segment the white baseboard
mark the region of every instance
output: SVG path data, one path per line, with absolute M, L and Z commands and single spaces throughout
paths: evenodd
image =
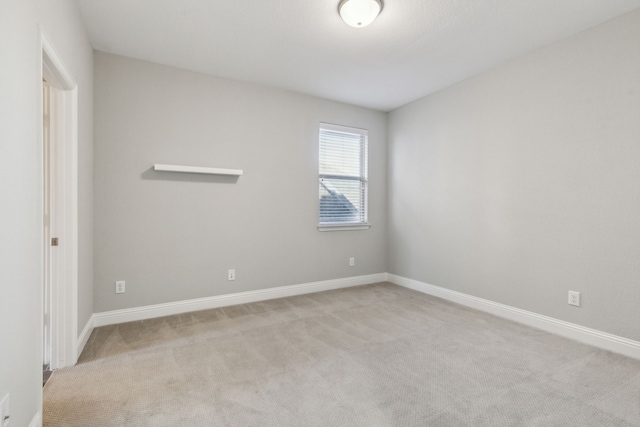
M 94 327 L 98 327 L 183 313 L 286 297 L 368 284 L 386 281 L 427 294 L 444 299 L 482 311 L 590 345 L 640 360 L 640 342 L 589 328 L 466 294 L 388 273 L 376 274 L 272 288 L 202 298 L 98 313 L 93 315 L 78 338 L 78 355 L 81 353 Z
M 637 359 L 640 359 L 640 342 L 585 327 L 531 312 L 444 288 L 391 274 L 387 274 L 387 281 L 408 288 L 466 306 L 558 335 L 596 347 Z
M 337 289 L 369 284 L 386 281 L 386 273 L 375 274 L 338 279 L 302 284 L 249 291 L 182 301 L 97 313 L 92 316 L 93 323 L 92 327 L 96 327 L 165 316 L 247 303 Z
M 94 328 L 94 318 L 95 314 L 90 317 L 90 318 L 83 329 L 79 336 L 77 340 L 77 355 L 80 356 Z
M 43 415 L 39 412 L 35 414 L 35 415 L 31 422 L 30 422 L 28 427 L 42 427 L 42 419 L 41 415 Z

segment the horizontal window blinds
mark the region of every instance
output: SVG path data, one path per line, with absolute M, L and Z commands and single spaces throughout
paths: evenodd
M 327 125 L 321 124 L 319 138 L 319 224 L 363 224 L 367 222 L 367 194 L 368 190 L 367 173 L 367 131 L 363 130 L 333 125 Z

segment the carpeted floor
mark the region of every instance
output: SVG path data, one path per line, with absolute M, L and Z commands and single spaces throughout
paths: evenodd
M 379 426 L 461 427 L 466 426 L 640 426 L 640 361 L 606 352 L 387 283 L 383 283 L 111 326 L 95 329 L 77 366 L 55 372 L 44 389 L 44 427 L 163 426 L 303 427 L 320 426 L 370 427 Z

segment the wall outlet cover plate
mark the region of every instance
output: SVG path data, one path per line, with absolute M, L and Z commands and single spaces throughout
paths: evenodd
M 580 292 L 570 291 L 569 290 L 568 297 L 568 304 L 571 305 L 576 306 L 580 306 Z

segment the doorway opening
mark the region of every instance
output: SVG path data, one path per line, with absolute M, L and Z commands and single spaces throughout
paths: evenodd
M 77 361 L 77 350 L 78 234 L 77 130 L 78 126 L 77 111 L 77 85 L 45 33 L 41 28 L 42 68 L 42 183 L 43 207 L 42 246 L 42 320 L 43 366 L 51 370 L 74 365 Z

